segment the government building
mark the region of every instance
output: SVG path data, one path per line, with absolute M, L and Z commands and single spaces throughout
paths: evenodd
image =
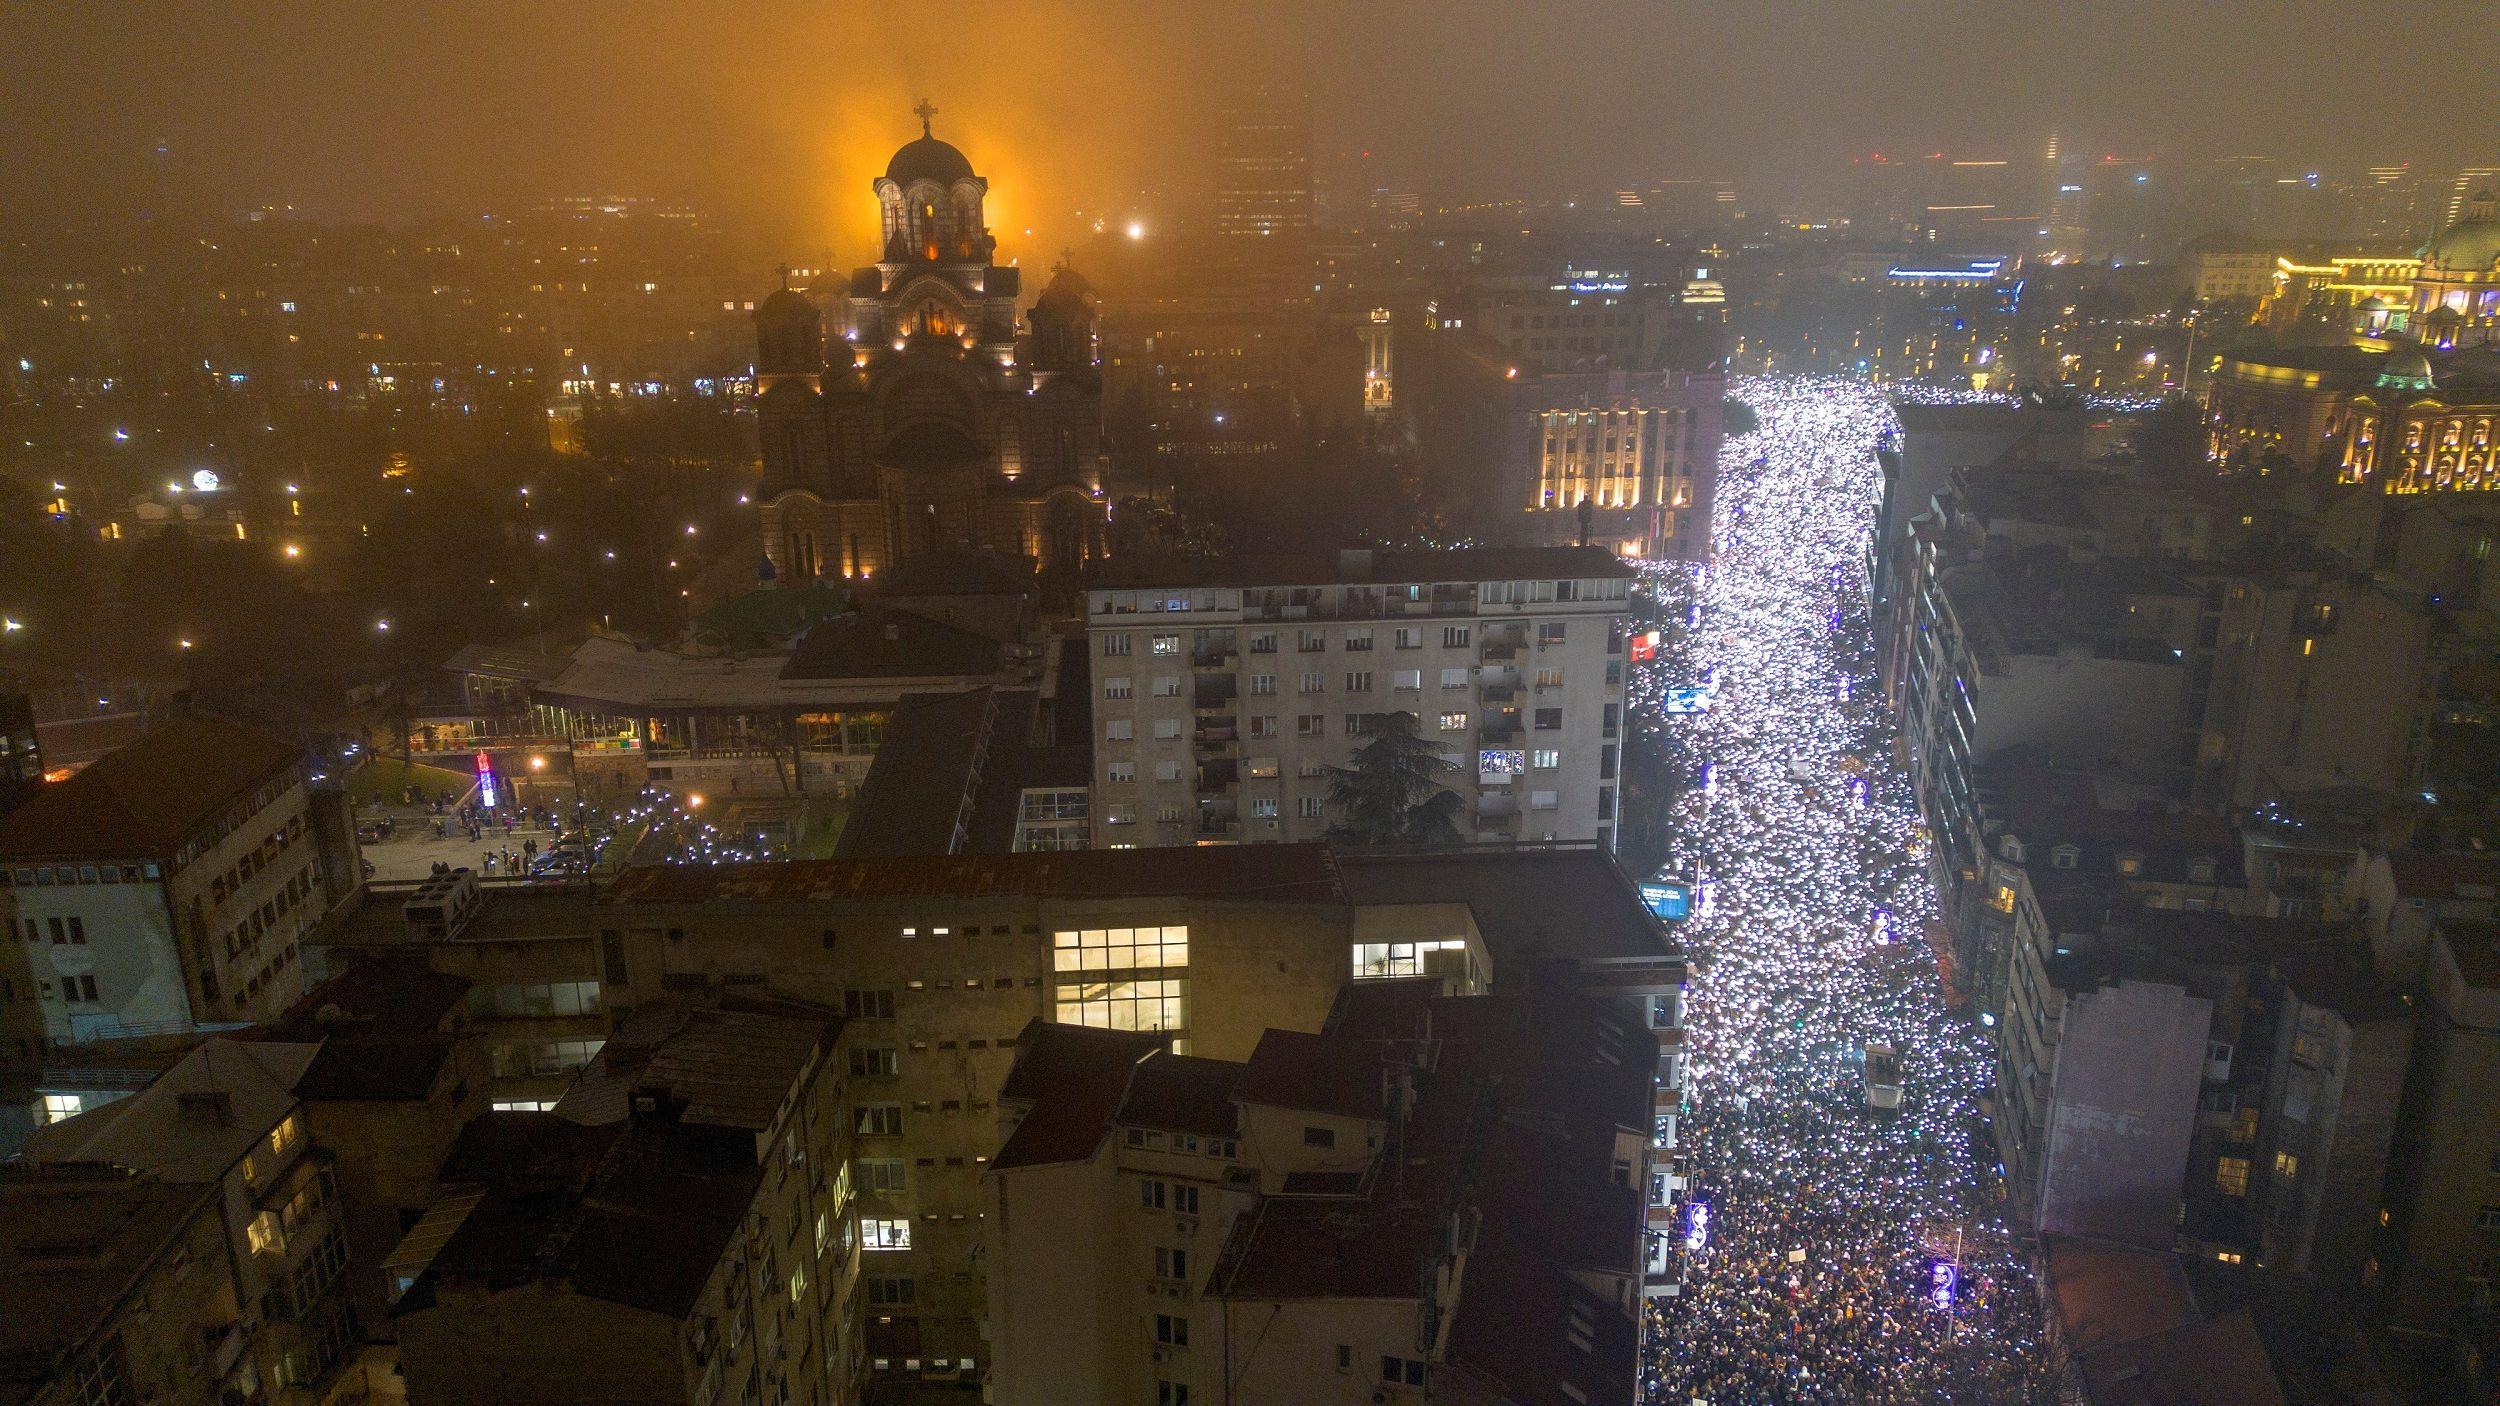
M 758 305 L 756 370 L 763 469 L 760 517 L 768 577 L 782 586 L 871 578 L 912 557 L 941 551 L 988 550 L 1066 572 L 1101 555 L 1107 504 L 1100 487 L 1101 389 L 1096 367 L 1094 299 L 1084 280 L 1063 266 L 1020 322 L 1020 269 L 998 266 L 982 208 L 988 185 L 958 148 L 930 134 L 933 107 L 921 105 L 923 136 L 900 147 L 873 188 L 882 208 L 883 249 L 877 263 L 854 270 L 845 289 L 803 290 L 785 285 Z
M 2223 355 L 2206 399 L 2208 457 L 2227 468 L 2264 472 L 2289 470 L 2394 494 L 2492 489 L 2500 481 L 2500 221 L 2487 193 L 2467 206 L 2467 216 L 2423 248 L 2407 298 L 2366 297 L 2354 310 L 2352 339 L 2338 344 L 2236 349 Z

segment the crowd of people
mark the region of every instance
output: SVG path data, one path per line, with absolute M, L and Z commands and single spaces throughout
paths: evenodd
M 1697 911 L 1681 934 L 1700 964 L 1687 1004 L 1688 1091 L 1678 1134 L 1693 1179 L 1674 1247 L 1682 1260 L 1680 1292 L 1652 1302 L 1646 1387 L 1660 1406 L 1772 1403 L 2030 1403 L 2051 1400 L 2036 1287 L 1996 1212 L 1995 1170 L 1977 1105 L 1990 1077 L 1985 1031 L 1948 1005 L 1927 933 L 1936 911 L 1914 799 L 1891 754 L 1872 663 L 1864 562 L 1881 480 L 1873 450 L 1895 423 L 1882 396 L 1859 384 L 1756 378 L 1733 388 L 1758 414 L 1761 428 L 1727 447 L 1710 566 L 1650 565 L 1642 601 L 1671 643 L 1634 681 L 1636 713 L 1700 763 L 1697 783 L 1678 801 L 1676 866 L 1697 878 Z M 1898 1108 L 1872 1107 L 1864 1050 L 1888 1045 L 1901 1067 Z M 1707 709 L 1667 713 L 1665 692 L 1701 687 Z

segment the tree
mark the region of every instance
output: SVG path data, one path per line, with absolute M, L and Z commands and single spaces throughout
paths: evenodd
M 1354 754 L 1351 767 L 1329 767 L 1331 804 L 1340 818 L 1328 831 L 1330 838 L 1370 845 L 1459 843 L 1462 838 L 1457 821 L 1462 798 L 1436 779 L 1457 770 L 1457 764 L 1441 756 L 1436 746 L 1421 735 L 1419 718 L 1409 711 L 1373 715 L 1374 738 Z

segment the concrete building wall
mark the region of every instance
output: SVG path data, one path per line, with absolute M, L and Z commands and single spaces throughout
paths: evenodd
M 2403 1115 L 2404 1143 L 2393 1185 L 2392 1242 L 2381 1268 L 2392 1271 L 2388 1315 L 2398 1327 L 2446 1334 L 2455 1327 L 2453 1315 L 2500 1272 L 2500 1234 L 2485 1225 L 2485 1214 L 2500 1206 L 2500 1173 L 2495 1173 L 2495 1148 L 2500 1148 L 2500 1055 L 2500 987 L 2468 975 L 2445 933 L 2434 942 L 2419 1049 Z
M 1421 1400 L 1425 1394 L 1410 1387 L 1385 1388 L 1382 1378 L 1382 1357 L 1422 1358 L 1420 1300 L 1321 1299 L 1294 1301 L 1232 1300 L 1216 1306 L 1218 1346 L 1233 1384 L 1230 1399 L 1239 1406 L 1372 1406 L 1384 1397 L 1392 1402 Z
M 1623 580 L 1577 582 L 1580 599 L 1556 600 L 1553 581 L 1471 585 L 1464 599 L 1406 604 L 1406 613 L 1327 619 L 1339 610 L 1323 602 L 1301 617 L 1244 607 L 1240 588 L 1093 592 L 1089 601 L 1094 723 L 1093 812 L 1096 847 L 1315 840 L 1340 818 L 1329 809 L 1330 767 L 1344 767 L 1368 739 L 1349 734 L 1349 716 L 1406 711 L 1456 767 L 1441 782 L 1463 798 L 1462 839 L 1597 840 L 1612 844 L 1624 730 Z
M 398 1318 L 409 1401 L 416 1406 L 506 1406 L 518 1400 L 558 1406 L 611 1406 L 618 1402 L 654 1403 L 694 1401 L 675 1322 L 664 1315 L 567 1292 L 558 1287 L 533 1283 L 503 1292 L 447 1293 L 437 1304 Z M 563 1372 L 549 1372 L 550 1362 L 561 1362 Z
M 1099 1264 L 1125 1248 L 1115 1194 L 1115 1154 L 1107 1147 L 1086 1161 L 1028 1167 L 986 1179 L 987 1307 L 995 1406 L 1105 1406 L 1138 1399 L 1124 1369 L 1142 1357 L 1149 1336 L 1141 1335 Z
M 2066 1005 L 2049 1109 L 2039 1205 L 2039 1233 L 2089 1235 L 2152 1247 L 2167 1247 L 2174 1236 L 2188 1147 L 2192 1135 L 2212 1013 L 2210 1002 L 2167 984 L 2130 980 L 2074 995 Z

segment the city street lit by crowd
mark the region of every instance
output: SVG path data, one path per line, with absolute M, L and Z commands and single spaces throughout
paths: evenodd
M 1934 909 L 1910 785 L 1892 764 L 1871 668 L 1864 559 L 1880 478 L 1874 451 L 1894 422 L 1882 395 L 1862 385 L 1753 378 L 1733 387 L 1762 425 L 1725 449 L 1713 564 L 1645 567 L 1646 604 L 1672 644 L 1635 678 L 1636 707 L 1657 740 L 1690 761 L 1671 866 L 1697 879 L 1698 911 L 1683 933 L 1700 966 L 1687 1009 L 1691 1072 L 1681 1142 L 1694 1176 L 1679 1238 L 1685 1281 L 1652 1315 L 1647 1388 L 1656 1403 L 2026 1402 L 2046 1399 L 2035 1289 L 1990 1211 L 1990 1160 L 1976 1107 L 1988 1070 L 1980 1027 L 1948 1007 L 1925 931 Z M 1894 1052 L 1900 1075 L 1868 1070 L 1867 1047 Z M 1899 1079 L 1898 1111 L 1876 1107 L 1876 1083 Z

